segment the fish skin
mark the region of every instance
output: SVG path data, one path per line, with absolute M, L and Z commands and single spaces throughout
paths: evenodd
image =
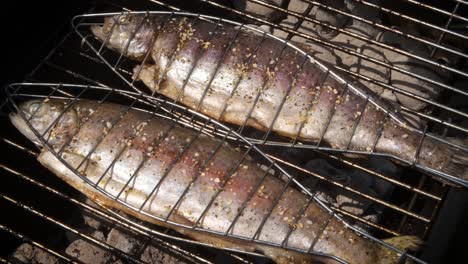
M 114 40 L 107 43 L 108 47 L 122 53 L 128 45 L 120 36 L 127 36 L 138 28 L 136 35 L 141 36 L 130 44 L 139 47 L 140 54 L 132 57 L 140 62 L 147 51 L 151 48 L 150 57 L 144 64 L 135 68 L 136 77 L 145 83 L 151 90 L 166 96 L 216 119 L 237 125 L 247 125 L 263 131 L 271 130 L 280 135 L 304 141 L 326 143 L 337 149 L 369 152 L 374 151 L 402 159 L 410 163 L 415 162 L 466 180 L 468 176 L 466 172 L 468 158 L 466 153 L 451 148 L 428 137 L 423 138 L 405 119 L 398 116 L 394 107 L 375 97 L 368 89 L 357 83 L 350 82 L 360 93 L 368 95 L 378 106 L 367 102 L 366 99 L 337 81 L 315 64 L 290 47 L 283 49 L 283 45 L 271 37 L 262 41 L 260 36 L 244 32 L 236 34 L 237 30 L 231 27 L 223 27 L 201 21 L 195 22 L 182 18 L 174 18 L 170 21 L 163 22 L 163 16 L 150 16 L 145 23 L 141 24 L 142 16 L 134 15 L 127 15 L 132 22 L 114 24 L 117 18 L 105 18 L 104 27 L 92 26 L 92 32 L 103 41 L 109 32 Z M 380 107 L 397 116 L 390 118 L 379 107 Z M 253 52 L 259 44 L 255 59 Z M 229 44 L 236 37 L 237 42 Z
M 168 168 L 173 165 L 163 182 L 142 209 L 145 214 L 133 210 L 105 196 L 78 177 L 44 147 L 38 160 L 63 180 L 92 198 L 110 207 L 120 209 L 143 220 L 172 228 L 193 238 L 219 246 L 260 251 L 279 263 L 309 263 L 317 258 L 313 256 L 232 238 L 230 239 L 198 232 L 159 221 L 149 216 L 166 217 L 192 179 L 199 174 L 184 198 L 168 219 L 178 224 L 193 225 L 215 193 L 228 178 L 230 168 L 239 161 L 243 153 L 226 143 L 202 134 L 198 136 L 192 130 L 172 125 L 171 121 L 132 109 L 120 118 L 126 107 L 114 104 L 82 100 L 74 103 L 54 126 L 47 143 L 56 151 L 65 145 L 61 157 L 94 184 L 103 175 L 99 186 L 115 198 L 144 159 L 143 165 L 119 198 L 132 206 L 139 208 Z M 259 234 L 259 240 L 281 244 L 302 207 L 306 206 L 308 198 L 303 194 L 290 187 L 278 198 L 285 183 L 261 169 L 248 155 L 222 190 L 200 223 L 200 227 L 219 232 L 225 232 L 253 188 L 266 176 L 259 190 L 253 196 L 231 231 L 234 236 L 252 237 L 275 200 L 280 199 Z M 352 263 L 377 263 L 383 259 L 387 261 L 381 263 L 396 263 L 397 255 L 386 251 L 380 246 L 358 235 L 335 218 L 330 219 L 323 232 L 320 232 L 329 219 L 330 214 L 313 202 L 307 207 L 285 245 L 307 251 L 314 240 L 313 251 L 331 254 Z M 55 100 L 45 102 L 37 100 L 27 102 L 19 106 L 22 112 L 28 112 L 31 104 L 43 104 L 47 110 L 32 118 L 35 129 L 43 132 L 54 121 L 50 117 L 64 110 L 64 101 Z M 12 113 L 10 117 L 14 125 L 26 136 L 30 135 L 29 128 L 19 115 Z M 202 169 L 203 162 L 213 155 L 206 167 Z M 187 146 L 186 151 L 178 159 L 174 158 Z M 83 163 L 84 158 L 95 148 L 92 155 Z M 66 127 L 60 122 L 67 122 Z M 213 153 L 220 143 L 219 149 Z

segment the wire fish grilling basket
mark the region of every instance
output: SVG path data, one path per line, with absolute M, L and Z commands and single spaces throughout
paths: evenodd
M 6 91 L 9 103 L 18 113 L 38 139 L 41 145 L 56 157 L 56 162 L 60 162 L 92 188 L 96 189 L 110 200 L 121 204 L 121 206 L 113 206 L 149 221 L 167 225 L 178 230 L 190 230 L 219 236 L 225 239 L 235 239 L 247 243 L 256 243 L 296 251 L 307 254 L 313 254 L 320 258 L 328 257 L 340 262 L 338 258 L 314 251 L 314 246 L 326 236 L 322 232 L 332 232 L 328 226 L 336 219 L 342 223 L 344 227 L 349 228 L 361 235 L 400 253 L 402 258 L 410 258 L 419 263 L 420 260 L 348 224 L 334 211 L 317 198 L 312 191 L 304 186 L 256 146 L 231 129 L 190 109 L 171 103 L 159 98 L 149 98 L 143 94 L 110 88 L 86 85 L 39 83 L 21 83 L 10 85 Z M 161 138 L 173 138 L 170 132 L 178 126 L 186 126 L 195 129 L 194 138 L 186 141 L 184 146 L 167 168 L 150 193 L 139 205 L 128 201 L 126 195 L 120 195 L 138 186 L 131 187 L 131 182 L 145 165 L 145 158 L 140 163 L 121 190 L 117 190 L 118 195 L 103 182 L 112 178 L 114 168 L 121 158 L 121 155 L 129 145 L 125 143 L 121 151 L 98 178 L 93 180 L 87 177 L 87 161 L 91 162 L 91 158 L 98 147 L 108 134 L 124 117 L 130 110 L 145 111 L 151 115 L 149 122 L 156 116 L 170 120 L 173 124 Z M 127 106 L 119 111 L 119 118 L 106 125 L 108 128 L 96 142 L 92 149 L 81 162 L 74 164 L 65 158 L 67 149 L 73 140 L 68 140 L 59 148 L 53 147 L 50 143 L 52 131 L 59 121 L 74 104 L 87 98 L 100 99 L 97 103 L 80 127 L 84 127 L 86 122 L 107 102 L 118 102 Z M 230 139 L 244 149 L 240 159 L 231 168 L 227 177 L 222 182 L 219 189 L 214 192 L 197 220 L 192 224 L 183 223 L 173 220 L 171 215 L 176 213 L 193 185 L 200 176 L 209 162 L 213 161 L 218 149 L 224 145 Z M 212 136 L 214 131 L 223 130 L 224 137 L 219 141 L 218 148 L 210 153 L 207 160 L 201 162 L 200 171 L 185 188 L 165 217 L 156 216 L 144 210 L 145 205 L 159 203 L 159 199 L 154 199 L 164 182 L 169 180 L 172 168 L 202 134 Z M 216 207 L 217 198 L 223 191 L 231 178 L 235 176 L 240 170 L 245 169 L 247 156 L 257 157 L 258 164 L 263 164 L 266 168 L 262 178 L 249 193 L 241 208 L 237 212 L 227 230 L 220 230 L 204 227 L 203 220 L 212 207 Z M 237 221 L 241 219 L 245 208 L 250 206 L 250 201 L 257 193 L 262 191 L 264 180 L 272 171 L 276 171 L 284 184 L 279 192 L 273 198 L 273 204 L 268 210 L 256 231 L 251 236 L 239 235 L 234 232 Z M 290 230 L 286 234 L 280 243 L 262 239 L 263 228 L 270 218 L 274 216 L 273 212 L 292 187 L 298 189 L 307 197 L 297 215 L 293 216 L 295 223 L 289 226 Z M 289 246 L 289 238 L 294 236 L 295 225 L 302 223 L 302 219 L 312 204 L 317 204 L 327 216 L 326 220 L 320 223 L 319 233 L 315 235 L 307 250 Z M 40 107 L 28 115 L 19 108 L 20 103 L 33 98 L 38 98 L 45 103 L 55 99 L 65 100 L 65 109 L 56 116 L 45 131 L 38 131 L 31 122 L 35 115 L 40 111 Z M 158 152 L 162 144 L 154 144 L 154 152 Z M 137 133 L 134 138 L 142 136 Z
M 414 53 L 412 57 L 427 65 L 434 65 L 440 73 L 448 71 L 453 75 L 461 77 L 466 76 L 466 70 L 439 61 L 447 61 L 446 54 L 441 56 L 441 49 L 453 55 L 452 60 L 466 56 L 465 51 L 453 48 L 445 43 L 447 39 L 463 40 L 465 36 L 454 26 L 459 20 L 463 21 L 464 15 L 456 12 L 464 7 L 463 1 L 454 1 L 454 10 L 448 12 L 431 5 L 418 5 L 410 10 L 421 9 L 436 14 L 441 14 L 448 19 L 441 24 L 432 20 L 422 21 L 412 15 L 406 15 L 401 11 L 396 11 L 397 5 L 386 8 L 377 3 L 366 1 L 351 1 L 421 26 L 429 31 L 433 29 L 437 33 L 430 37 L 421 37 L 411 32 L 399 31 L 379 22 L 367 21 L 368 16 L 341 10 L 328 2 L 308 1 L 290 1 L 306 5 L 303 10 L 291 12 L 282 6 L 277 6 L 261 1 L 252 1 L 268 8 L 298 18 L 294 26 L 272 22 L 266 18 L 261 18 L 245 11 L 240 11 L 227 4 L 216 1 L 197 1 L 196 5 L 187 4 L 183 1 L 148 1 L 145 7 L 139 6 L 145 1 L 136 1 L 122 4 L 118 1 L 106 2 L 94 10 L 101 12 L 142 9 L 154 9 L 147 6 L 152 4 L 157 9 L 178 11 L 205 12 L 218 15 L 222 12 L 224 17 L 249 23 L 268 25 L 277 30 L 283 29 L 286 34 L 284 38 L 293 41 L 301 38 L 314 43 L 319 43 L 365 61 L 370 59 L 387 69 L 404 70 L 399 64 L 393 64 L 387 61 L 379 61 L 361 52 L 320 37 L 309 31 L 304 31 L 303 27 L 310 24 L 319 25 L 329 29 L 335 27 L 310 17 L 308 13 L 313 7 L 320 7 L 337 14 L 346 16 L 372 26 L 383 32 L 392 32 L 434 47 L 431 56 Z M 279 155 L 274 150 L 260 146 L 267 152 L 267 156 L 279 163 L 292 175 L 303 174 L 318 180 L 319 185 L 329 185 L 335 190 L 345 193 L 350 193 L 383 208 L 383 219 L 374 221 L 350 211 L 345 207 L 331 206 L 334 211 L 351 222 L 356 223 L 380 239 L 405 234 L 417 235 L 425 241 L 431 233 L 433 224 L 438 222 L 438 213 L 447 200 L 445 195 L 452 187 L 441 184 L 426 176 L 412 173 L 411 177 L 395 177 L 390 173 L 365 166 L 356 161 L 328 152 L 319 155 L 330 162 L 336 161 L 348 171 L 355 170 L 366 173 L 391 185 L 394 189 L 392 196 L 382 198 L 371 192 L 361 190 L 350 184 L 311 169 L 292 158 L 288 159 Z M 124 82 L 119 82 L 120 78 L 116 78 L 110 67 L 90 49 L 86 41 L 91 42 L 94 47 L 101 47 L 101 44 L 87 35 L 80 48 L 80 40 L 73 32 L 69 32 L 25 79 L 30 82 L 63 83 L 75 83 L 105 87 L 123 87 Z M 22 164 L 17 167 L 7 159 L 3 159 L 0 167 L 5 177 L 24 179 L 38 189 L 48 190 L 85 210 L 104 217 L 109 222 L 125 229 L 136 230 L 154 243 L 162 243 L 180 253 L 195 263 L 210 263 L 210 258 L 202 253 L 199 248 L 190 247 L 190 244 L 200 244 L 195 241 L 167 231 L 158 232 L 154 227 L 148 228 L 129 216 L 124 217 L 102 209 L 91 208 L 71 197 L 64 195 L 52 187 L 51 183 L 39 177 L 45 176 L 35 171 L 27 173 L 30 169 Z M 391 90 L 396 93 L 401 93 L 425 102 L 432 108 L 441 110 L 445 115 L 439 115 L 439 111 L 432 112 L 413 110 L 404 106 L 400 108 L 404 112 L 409 112 L 443 129 L 437 133 L 444 135 L 451 131 L 466 134 L 466 130 L 458 121 L 467 117 L 462 109 L 447 105 L 446 101 L 439 101 L 424 98 L 414 92 L 402 90 L 396 83 L 386 82 L 336 65 L 333 69 Z M 94 238 L 82 236 L 80 231 L 49 215 L 49 211 L 39 206 L 31 206 L 29 201 L 8 192 L 1 191 L 1 200 L 24 210 L 28 217 L 31 214 L 82 237 L 119 256 L 119 251 Z M 70 257 L 49 243 L 39 243 L 27 232 L 14 225 L 4 224 L 2 220 L 1 233 L 13 236 L 42 248 L 54 255 L 62 255 L 64 261 L 80 261 Z M 25 143 L 9 129 L 2 131 L 1 144 L 8 150 L 28 157 L 38 151 L 21 146 Z M 191 116 L 181 115 L 185 108 L 173 107 L 172 112 L 161 106 L 160 113 L 168 118 L 176 119 L 197 131 L 204 125 L 191 122 Z M 442 88 L 446 95 L 459 94 L 459 98 L 464 98 L 463 90 L 457 88 L 451 84 L 437 79 L 426 78 L 429 82 Z M 124 76 L 123 80 L 132 81 L 132 65 L 123 57 L 115 69 Z M 118 56 L 103 48 L 100 54 L 111 62 L 116 61 Z M 229 133 L 220 128 L 219 130 L 202 130 L 221 138 Z M 375 41 L 371 37 L 358 35 L 357 38 L 385 47 L 381 40 Z M 92 20 L 91 24 L 102 23 L 102 17 L 96 18 L 92 16 L 79 22 Z M 403 47 L 388 46 L 392 51 L 411 53 Z M 139 263 L 139 255 L 134 260 L 124 253 L 121 259 Z M 231 134 L 227 138 L 235 144 L 244 142 Z M 72 96 L 77 94 L 79 90 L 62 88 Z M 140 101 L 145 106 L 140 109 L 153 109 L 155 100 L 149 97 L 152 103 L 151 107 Z M 134 81 L 135 86 L 148 93 L 147 88 Z M 337 28 L 339 32 L 354 35 L 350 30 Z M 249 262 L 233 254 L 234 261 Z M 87 27 L 81 27 L 78 31 L 89 34 Z M 258 136 L 248 140 L 257 142 L 264 137 Z M 400 1 L 414 5 L 417 1 Z M 426 77 L 415 72 L 417 79 Z M 260 257 L 259 253 L 248 252 L 248 254 Z M 137 92 L 132 94 L 137 98 L 142 94 Z M 302 148 L 301 153 L 311 154 Z M 141 100 L 148 100 L 147 96 L 142 96 Z M 100 99 L 91 95 L 89 99 Z M 289 152 L 289 148 L 282 148 L 285 152 Z M 132 103 L 129 98 L 124 104 Z M 38 94 L 36 88 L 31 94 Z M 104 89 L 96 94 L 104 94 Z M 21 185 L 24 190 L 30 187 Z M 48 87 L 48 93 L 54 89 Z M 3 118 L 1 122 L 10 122 Z M 176 243 L 184 240 L 188 243 Z M 221 12 L 212 11 L 210 7 Z M 129 91 L 122 91 L 130 95 Z M 159 240 L 160 236 L 166 240 Z

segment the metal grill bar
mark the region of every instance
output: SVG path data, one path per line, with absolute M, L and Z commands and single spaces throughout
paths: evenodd
M 216 149 L 212 150 L 210 154 L 204 162 L 199 166 L 197 174 L 193 178 L 184 190 L 182 194 L 171 209 L 165 219 L 165 221 L 167 221 L 174 211 L 179 205 L 182 201 L 188 192 L 191 188 L 193 183 L 197 181 L 208 164 L 214 157 L 215 155 L 222 146 L 226 139 L 228 134 L 225 135 L 215 148 Z M 203 128 L 204 128 L 206 124 L 202 127 Z M 236 217 L 240 215 L 239 213 Z M 200 217 L 199 219 L 201 219 L 201 215 Z M 232 223 L 231 226 L 233 225 Z
M 214 71 L 211 76 L 210 79 L 207 84 L 196 108 L 196 111 L 200 111 L 200 107 L 201 107 L 206 95 L 210 88 L 213 81 L 218 73 L 223 61 L 224 61 L 232 46 L 235 42 L 242 30 L 242 25 L 236 32 L 234 36 L 229 42 L 226 48 L 223 52 L 223 54 L 221 58 L 217 64 Z M 196 66 L 195 62 L 194 66 L 187 79 L 192 75 L 193 70 Z M 213 38 L 216 32 L 217 31 L 215 31 L 217 27 L 216 27 L 213 34 L 212 35 Z M 184 91 L 185 85 L 181 91 L 181 95 Z M 221 23 L 221 20 L 219 20 L 216 25 L 218 26 L 218 23 Z M 225 104 L 224 109 L 226 109 L 227 105 L 228 104 Z M 256 52 L 256 50 L 254 54 L 258 54 Z M 199 59 L 198 57 L 197 62 Z
M 246 200 L 244 201 L 239 209 L 239 212 L 243 212 L 247 205 L 249 201 L 250 201 L 257 190 L 258 190 L 262 187 L 260 187 L 267 175 L 272 166 L 270 166 L 265 172 L 261 179 L 258 182 L 255 186 L 254 189 L 250 190 Z M 229 234 L 229 233 L 237 222 L 242 213 L 240 213 L 235 216 L 230 225 L 226 231 L 225 234 Z
M 178 103 L 180 99 L 183 95 L 188 82 L 194 71 L 198 65 L 200 59 L 205 52 L 205 50 L 202 45 L 200 45 L 195 52 L 197 55 L 193 64 L 188 73 L 188 75 L 183 83 L 179 93 L 178 92 L 177 98 L 173 101 Z M 167 66 L 165 70 L 165 74 L 159 78 L 158 82 L 158 86 L 163 81 L 170 67 L 174 60 L 174 56 L 179 55 L 177 50 L 178 49 L 174 50 L 173 56 L 171 59 L 171 63 Z M 223 19 L 219 18 L 217 23 L 216 21 L 215 26 L 212 30 L 212 33 L 208 39 L 208 43 L 212 40 L 215 35 L 216 31 L 222 20 Z M 193 24 L 195 25 L 198 19 L 200 19 L 200 15 L 197 15 L 197 16 L 192 23 Z M 208 91 L 209 87 L 210 86 L 206 86 L 204 94 Z M 152 52 L 148 49 L 148 53 Z M 232 42 L 234 41 L 233 39 Z
M 456 13 L 459 7 L 459 3 L 457 3 L 454 8 L 446 24 L 445 25 L 445 29 L 447 29 L 451 23 L 453 18 L 453 14 Z M 440 35 L 437 41 L 437 44 L 441 44 L 440 43 L 444 37 L 446 33 L 444 30 Z M 431 53 L 430 57 L 433 57 L 437 50 L 437 48 L 434 48 Z
M 425 8 L 425 9 L 437 12 L 438 13 L 443 14 L 448 16 L 452 16 L 452 17 L 463 21 L 468 22 L 468 18 L 463 17 L 450 12 L 448 12 L 444 10 L 427 4 L 413 0 L 405 0 L 405 1 L 413 4 L 419 7 Z M 458 2 L 457 5 L 461 3 L 459 2 Z
M 322 142 L 326 133 L 327 133 L 329 127 L 332 119 L 335 114 L 336 108 L 336 104 L 335 107 L 332 108 L 331 113 L 327 119 L 325 128 L 324 129 L 320 134 L 320 138 L 315 145 L 315 149 L 318 149 Z M 342 92 L 341 92 L 339 97 L 343 97 L 343 95 L 347 92 L 349 88 L 349 84 L 346 83 Z M 368 99 L 370 98 L 366 97 L 366 103 L 370 100 Z M 353 135 L 352 134 L 350 140 L 352 140 Z M 322 86 L 323 84 L 319 85 Z M 324 89 L 323 87 L 322 90 Z
M 398 186 L 411 191 L 435 200 L 437 201 L 441 201 L 441 197 L 432 194 L 424 191 L 419 188 L 421 187 L 414 187 L 410 185 L 400 182 L 385 176 L 380 173 L 370 170 L 355 163 L 349 161 L 345 159 L 332 155 L 326 155 L 329 157 L 333 159 L 338 160 L 354 168 L 356 168 L 365 172 L 368 173 L 392 183 Z
M 331 220 L 333 217 L 334 216 L 330 213 L 327 217 L 327 218 L 323 225 L 320 229 L 318 233 L 314 238 L 308 250 L 308 252 L 312 252 L 314 247 L 324 232 L 326 228 L 329 224 Z
M 300 136 L 305 124 L 306 124 L 306 120 L 303 120 L 301 123 L 297 133 L 292 141 L 291 146 L 292 147 L 296 146 L 297 141 Z M 320 90 L 316 91 L 312 100 L 312 103 L 308 107 L 306 113 L 306 118 L 309 118 L 309 115 L 310 111 L 315 104 L 317 99 L 322 91 L 323 90 Z M 327 70 L 322 78 L 321 77 L 320 84 L 323 84 L 328 77 L 331 71 Z
M 122 257 L 129 261 L 133 263 L 144 263 L 136 259 L 135 259 L 127 253 L 124 252 L 111 246 L 88 235 L 84 234 L 61 222 L 42 213 L 34 208 L 6 195 L 0 194 L 0 198 L 32 214 L 40 217 L 74 234 L 85 240 L 90 242 L 97 246 L 102 248 L 108 251 L 112 251 L 116 253 L 120 257 Z
M 411 199 L 407 207 L 408 208 L 409 208 L 413 207 L 415 203 L 417 198 L 418 198 L 418 194 L 417 193 L 413 193 L 411 197 Z M 398 225 L 398 230 L 400 233 L 402 229 L 407 220 L 407 216 L 404 216 L 401 220 L 399 226 Z M 424 183 L 427 179 L 426 175 L 425 177 L 424 175 L 419 181 L 417 187 L 420 188 L 421 188 Z
M 182 150 L 180 150 L 176 157 L 173 159 L 168 167 L 164 172 L 162 176 L 155 186 L 144 201 L 139 208 L 139 211 L 141 211 L 149 200 L 150 200 L 150 198 L 154 199 L 153 195 L 159 188 L 169 174 L 172 170 L 175 164 L 179 161 L 183 154 L 185 154 L 188 149 L 200 135 L 202 130 L 201 129 L 197 131 L 197 132 L 190 140 L 187 144 L 185 144 Z M 209 208 L 208 206 L 207 209 Z
M 2 230 L 12 235 L 26 243 L 30 244 L 35 247 L 37 247 L 56 257 L 60 258 L 60 259 L 69 263 L 79 263 L 51 249 L 37 242 L 32 240 L 23 234 L 17 232 L 12 229 L 0 224 L 0 230 Z
M 338 213 L 346 216 L 365 224 L 369 226 L 373 227 L 377 229 L 385 232 L 393 236 L 401 236 L 401 234 L 393 230 L 383 227 L 365 219 L 359 217 L 351 213 L 347 212 L 347 211 L 334 206 L 331 206 L 332 209 Z
M 345 73 L 363 80 L 376 84 L 385 88 L 405 95 L 410 97 L 424 102 L 430 105 L 464 117 L 468 118 L 468 114 L 453 108 L 448 107 L 445 105 L 422 97 L 411 93 L 400 88 L 395 87 L 387 84 L 354 72 L 346 69 L 339 66 L 335 66 L 335 68 Z M 432 120 L 437 121 L 442 124 L 456 128 L 466 133 L 466 129 L 459 127 L 448 122 L 431 116 L 425 115 L 421 113 L 402 106 L 402 110 L 412 113 L 417 113 L 421 116 Z

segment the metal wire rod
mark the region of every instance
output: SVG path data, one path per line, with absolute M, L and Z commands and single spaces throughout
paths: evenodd
M 23 234 L 16 231 L 1 224 L 0 225 L 0 229 L 21 240 L 25 243 L 27 243 L 34 247 L 37 247 L 51 255 L 52 255 L 60 259 L 69 263 L 80 263 L 79 261 L 75 260 L 57 252 L 43 245 L 36 241 L 32 240 Z

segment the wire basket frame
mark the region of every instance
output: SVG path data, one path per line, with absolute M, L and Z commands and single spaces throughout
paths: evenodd
M 87 45 L 83 45 L 81 51 L 79 45 L 74 45 L 74 43 L 79 43 L 74 34 L 70 32 L 57 45 L 37 67 L 32 73 L 26 76 L 27 81 L 82 83 L 103 86 L 123 87 L 112 82 L 111 78 L 104 78 L 106 70 L 102 62 L 87 50 Z M 346 164 L 346 168 L 352 169 L 356 168 L 388 181 L 407 192 L 412 196 L 411 200 L 416 198 L 428 202 L 432 199 L 436 204 L 436 208 L 428 214 L 424 213 L 418 211 L 418 207 L 414 207 L 413 203 L 407 206 L 394 204 L 390 201 L 376 201 L 390 211 L 396 209 L 397 216 L 391 215 L 392 219 L 396 217 L 398 221 L 409 223 L 404 220 L 410 219 L 409 225 L 424 226 L 424 235 L 420 235 L 421 238 L 430 233 L 432 223 L 436 220 L 438 208 L 443 204 L 444 200 L 443 190 L 451 188 L 444 185 L 442 192 L 439 192 L 439 183 L 433 181 L 423 176 L 421 178 L 423 181 L 419 183 L 407 183 L 398 179 L 393 179 L 375 171 L 373 168 L 365 168 L 355 163 L 351 162 L 348 158 L 327 154 L 322 156 L 328 160 L 337 160 Z M 389 227 L 390 222 L 386 222 L 374 224 L 377 229 L 385 232 L 384 236 L 391 235 L 407 234 L 406 224 L 404 230 Z M 111 10 L 123 10 L 136 9 L 141 2 L 136 1 L 132 3 L 132 8 L 127 1 L 120 6 L 118 1 L 106 2 L 106 4 L 112 6 Z M 281 160 L 273 155 L 268 155 L 285 166 L 309 173 L 311 173 L 293 164 L 287 164 L 285 160 Z M 338 189 L 349 189 L 353 190 L 353 186 L 347 186 L 331 180 L 332 184 Z M 155 1 L 150 1 L 174 10 L 181 9 L 163 2 Z M 310 174 L 311 176 L 319 178 L 321 182 L 330 180 L 317 174 Z M 367 223 L 362 217 L 356 216 L 352 218 L 364 223 L 372 225 L 374 223 Z M 372 194 L 368 194 L 370 201 L 375 202 Z M 96 9 L 104 12 L 109 10 L 108 6 L 102 9 Z M 435 189 L 427 188 L 429 183 L 435 187 Z M 126 74 L 123 69 L 119 68 L 119 72 Z M 218 132 L 218 136 L 223 137 L 224 133 Z M 338 207 L 338 213 L 347 213 L 343 210 L 339 211 Z M 10 139 L 16 143 L 16 138 Z M 411 221 L 417 219 L 417 224 Z M 84 67 L 78 67 L 80 63 Z M 431 114 L 425 114 L 432 118 Z M 188 10 L 186 6 L 183 10 Z M 423 115 L 423 113 L 417 113 Z
M 407 182 L 402 179 L 394 178 L 386 172 L 379 172 L 371 168 L 367 168 L 348 159 L 348 158 L 324 154 L 320 156 L 331 162 L 336 160 L 338 165 L 342 164 L 347 170 L 357 170 L 370 174 L 391 184 L 397 193 L 391 197 L 380 199 L 372 193 L 359 190 L 352 186 L 320 174 L 310 171 L 294 160 L 285 159 L 273 152 L 268 151 L 268 156 L 280 163 L 294 174 L 303 173 L 317 179 L 320 186 L 331 184 L 332 189 L 345 193 L 350 192 L 373 204 L 377 204 L 385 209 L 383 221 L 373 222 L 362 216 L 338 207 L 332 207 L 336 211 L 357 224 L 364 224 L 366 230 L 380 238 L 402 235 L 416 235 L 425 240 L 430 233 L 433 223 L 437 220 L 439 207 L 444 203 L 444 194 L 449 187 L 422 176 L 416 181 Z M 103 62 L 95 56 L 93 51 L 89 50 L 85 44 L 80 47 L 80 41 L 74 32 L 69 33 L 57 40 L 57 44 L 25 79 L 30 82 L 53 82 L 89 84 L 105 87 L 122 87 L 123 82 L 119 82 L 120 78 L 113 78 L 113 74 Z M 128 3 L 119 6 L 116 0 L 105 4 L 112 6 L 111 10 L 129 10 Z M 412 201 L 418 201 L 407 204 L 393 198 L 402 196 Z M 419 210 L 421 202 L 430 207 L 430 212 L 423 212 Z M 16 143 L 17 138 L 4 138 L 5 142 Z M 224 137 L 225 132 L 221 130 L 214 132 L 218 137 Z M 179 118 L 190 123 L 190 117 L 183 116 Z M 124 74 L 132 74 L 119 67 L 118 71 Z M 102 9 L 97 9 L 104 11 L 110 10 L 108 5 Z M 162 4 L 172 9 L 177 7 Z
M 326 227 L 332 218 L 338 219 L 346 228 L 350 228 L 361 235 L 401 253 L 403 258 L 409 257 L 419 263 L 424 263 L 411 255 L 405 253 L 358 229 L 347 224 L 342 218 L 316 197 L 313 193 L 276 164 L 275 161 L 265 155 L 255 146 L 227 127 L 211 119 L 208 119 L 194 111 L 160 99 L 154 98 L 161 106 L 166 108 L 159 114 L 152 104 L 149 109 L 139 108 L 140 104 L 149 106 L 143 99 L 141 94 L 116 89 L 93 86 L 65 84 L 39 83 L 21 83 L 10 85 L 6 90 L 9 102 L 13 108 L 17 110 L 43 145 L 80 178 L 98 190 L 104 195 L 141 214 L 146 214 L 141 209 L 129 204 L 120 197 L 116 197 L 98 185 L 98 182 L 93 182 L 79 172 L 77 168 L 73 167 L 64 160 L 61 155 L 62 148 L 58 151 L 49 145 L 44 133 L 40 133 L 29 123 L 29 119 L 18 108 L 19 103 L 25 99 L 38 98 L 45 100 L 60 99 L 69 101 L 67 106 L 70 107 L 75 103 L 90 96 L 95 99 L 101 98 L 97 107 L 108 101 L 120 100 L 127 100 L 128 112 L 131 109 L 139 111 L 146 111 L 152 115 L 171 119 L 175 126 L 179 124 L 183 125 L 188 123 L 181 122 L 179 118 L 167 115 L 167 109 L 176 109 L 190 115 L 192 120 L 199 119 L 205 124 L 210 124 L 211 128 L 203 125 L 202 129 L 198 129 L 196 136 L 220 128 L 231 132 L 229 137 L 235 137 L 249 147 L 243 154 L 243 159 L 248 155 L 256 154 L 255 156 L 264 159 L 264 164 L 269 164 L 268 169 L 275 169 L 286 179 L 284 187 L 275 201 L 279 200 L 288 186 L 295 186 L 308 196 L 306 208 L 312 203 L 318 204 L 329 216 L 323 227 Z M 186 225 L 169 220 L 169 216 L 165 218 L 159 218 L 152 215 L 146 215 L 163 223 L 194 230 L 248 241 L 313 254 L 328 256 L 312 250 L 313 244 L 307 251 L 287 246 L 288 234 L 282 244 L 277 244 L 261 240 L 255 237 L 242 237 L 226 232 L 221 232 L 210 230 L 194 225 Z M 214 195 L 204 212 L 208 210 L 217 195 Z M 262 184 L 257 184 L 252 194 L 260 189 Z M 267 220 L 275 206 L 273 206 L 262 223 Z M 231 172 L 231 176 L 241 163 L 240 160 Z M 49 131 L 58 120 L 56 119 L 48 129 Z M 178 204 L 177 202 L 172 209 L 171 213 Z M 153 188 L 153 192 L 160 183 Z M 260 225 L 258 231 L 264 226 Z M 236 219 L 241 214 L 242 208 Z M 336 257 L 329 256 L 339 261 Z M 225 142 L 226 136 L 221 143 Z M 121 118 L 126 114 L 122 113 Z M 161 181 L 164 181 L 164 176 Z
M 111 52 L 107 52 L 105 47 L 108 38 L 103 44 L 90 37 L 89 26 L 101 24 L 104 17 L 115 16 L 125 16 L 129 14 L 136 14 L 148 17 L 152 15 L 166 16 L 168 21 L 174 17 L 188 17 L 194 21 L 201 20 L 211 23 L 216 27 L 237 27 L 236 37 L 241 31 L 248 30 L 260 34 L 262 40 L 267 38 L 274 39 L 284 47 L 292 48 L 303 56 L 303 60 L 300 65 L 296 74 L 301 70 L 305 62 L 309 61 L 317 66 L 325 74 L 321 84 L 328 78 L 332 78 L 343 86 L 341 93 L 343 95 L 348 92 L 361 97 L 365 99 L 364 108 L 371 104 L 386 114 L 385 120 L 390 119 L 399 124 L 406 124 L 406 120 L 399 115 L 396 110 L 383 104 L 372 93 L 368 93 L 355 84 L 341 77 L 333 70 L 290 43 L 268 33 L 250 26 L 221 18 L 196 14 L 180 12 L 167 12 L 153 11 L 151 12 L 132 12 L 89 14 L 75 17 L 72 23 L 76 31 L 86 45 L 90 49 L 126 83 L 139 93 L 148 93 L 146 88 L 141 88 L 132 77 L 131 70 L 126 68 L 125 61 L 122 54 L 117 56 Z M 451 183 L 466 187 L 468 186 L 468 182 L 446 172 L 428 167 L 419 162 L 420 150 L 425 140 L 434 140 L 465 153 L 468 152 L 467 148 L 427 131 L 427 126 L 423 129 L 411 127 L 412 131 L 419 134 L 421 138 L 414 157 L 408 160 L 392 155 L 376 151 L 375 146 L 369 150 L 364 151 L 351 149 L 350 144 L 355 132 L 350 136 L 349 144 L 344 148 L 333 148 L 323 145 L 322 141 L 328 129 L 333 117 L 333 113 L 327 117 L 326 126 L 321 133 L 320 140 L 314 144 L 302 142 L 298 139 L 299 134 L 291 139 L 277 138 L 273 133 L 273 126 L 288 96 L 288 92 L 284 95 L 281 103 L 275 113 L 273 121 L 263 134 L 252 137 L 245 131 L 247 122 L 262 93 L 258 92 L 245 122 L 236 130 L 251 142 L 257 144 L 294 148 L 304 148 L 339 153 L 356 154 L 386 157 L 419 169 Z M 200 106 L 217 72 L 216 70 L 212 75 L 209 84 L 206 86 L 199 104 L 196 110 L 200 110 Z M 178 103 L 190 76 L 196 67 L 194 66 L 190 71 L 189 75 L 184 81 L 181 91 L 174 102 Z M 136 30 L 130 34 L 129 44 L 138 29 L 148 20 L 144 19 Z M 143 65 L 149 58 L 150 48 L 146 54 L 137 73 L 142 69 Z M 380 126 L 376 143 L 382 134 L 384 122 Z M 362 115 L 358 116 L 354 126 L 355 131 Z M 198 55 L 193 65 L 197 65 L 201 55 Z M 164 74 L 159 77 L 158 83 L 162 82 Z M 237 39 L 233 38 L 228 47 Z M 227 102 L 225 103 L 223 113 L 227 106 Z M 176 57 L 172 54 L 171 61 Z M 204 53 L 200 49 L 199 54 Z M 124 50 L 123 54 L 128 53 Z M 165 25 L 164 21 L 161 26 Z

